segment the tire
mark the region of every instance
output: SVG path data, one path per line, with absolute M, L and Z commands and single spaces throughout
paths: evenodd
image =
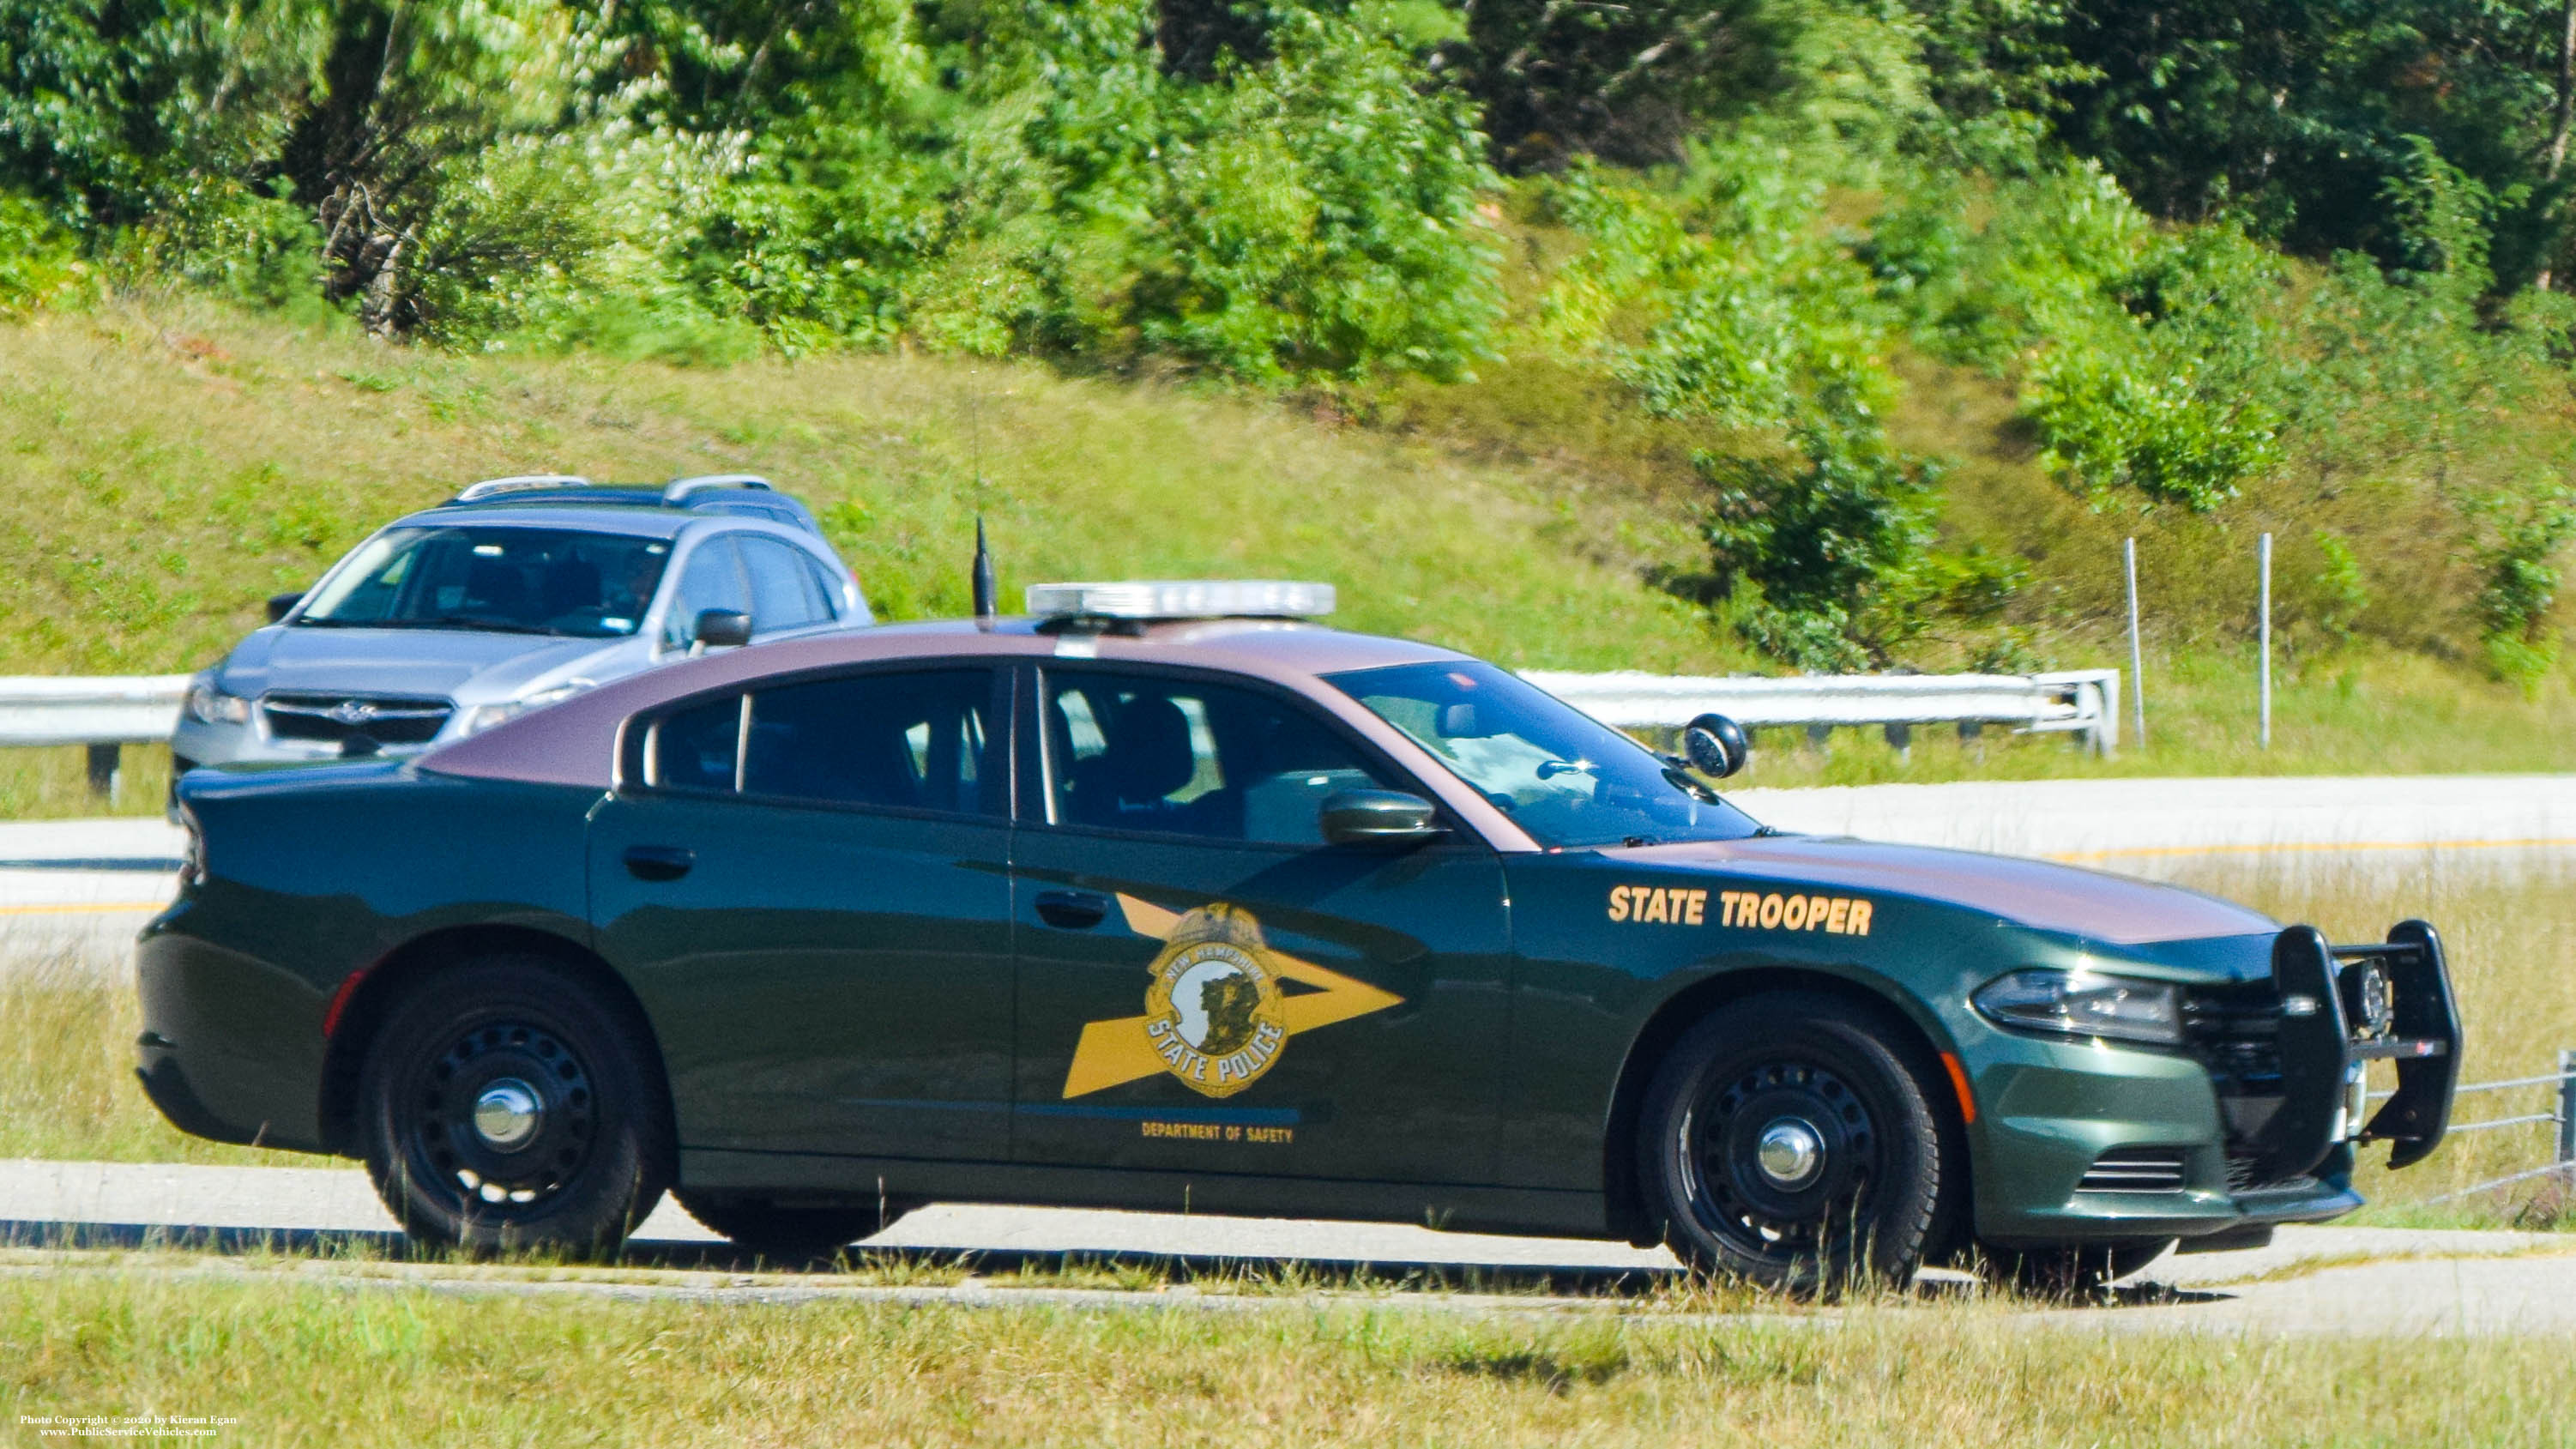
M 2173 1238 L 2115 1240 L 2011 1249 L 1980 1245 L 1978 1269 L 1988 1281 L 2034 1297 L 2067 1298 L 2088 1294 L 2149 1266 L 2177 1242 Z
M 544 1248 L 582 1256 L 611 1254 L 658 1203 L 671 1177 L 672 1137 L 660 1074 L 641 1042 L 642 1029 L 548 959 L 516 954 L 490 957 L 425 980 L 394 1008 L 366 1059 L 359 1080 L 359 1126 L 367 1167 L 383 1201 L 414 1242 L 477 1252 Z
M 782 1204 L 772 1199 L 679 1189 L 673 1195 L 695 1221 L 762 1259 L 800 1263 L 826 1257 L 857 1241 L 882 1231 L 920 1204 L 906 1199 L 888 1199 L 881 1203 Z
M 1911 1282 L 1945 1207 L 1945 1167 L 1964 1185 L 1964 1162 L 1945 1161 L 1944 1136 L 1926 1072 L 1895 1047 L 1897 1027 L 1840 999 L 1807 993 L 1773 993 L 1748 998 L 1719 1010 L 1685 1034 L 1666 1056 L 1646 1090 L 1639 1127 L 1637 1174 L 1649 1222 L 1678 1257 L 1700 1273 L 1802 1294 L 1829 1294 L 1859 1282 L 1901 1287 Z

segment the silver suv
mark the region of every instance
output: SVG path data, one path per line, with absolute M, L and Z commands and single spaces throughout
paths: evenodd
M 173 778 L 194 766 L 244 760 L 298 761 L 421 750 L 615 678 L 705 650 L 872 623 L 860 588 L 801 503 L 748 474 L 687 478 L 659 488 L 605 485 L 557 474 L 478 482 L 444 505 L 397 520 L 350 551 L 307 592 L 269 600 L 270 622 L 192 680 L 173 741 Z

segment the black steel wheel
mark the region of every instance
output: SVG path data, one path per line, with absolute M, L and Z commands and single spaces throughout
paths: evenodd
M 632 1026 L 551 961 L 532 956 L 490 959 L 427 979 L 394 1009 L 360 1073 L 360 1120 L 367 1164 L 382 1199 L 414 1240 L 478 1250 L 548 1248 L 580 1254 L 612 1252 L 657 1203 L 669 1179 L 672 1152 L 663 1092 Z
M 679 1189 L 672 1194 L 697 1222 L 759 1257 L 783 1263 L 802 1263 L 825 1257 L 861 1239 L 881 1232 L 920 1204 L 912 1200 L 893 1198 L 863 1203 L 784 1201 L 769 1197 Z
M 1702 1272 L 1800 1293 L 1834 1292 L 1861 1279 L 1903 1286 L 1920 1265 L 1943 1201 L 1944 1138 L 1922 1070 L 1889 1044 L 1897 1033 L 1873 1013 L 1827 996 L 1776 992 L 1723 1007 L 1676 1042 L 1648 1088 L 1641 1113 L 1638 1172 L 1645 1208 L 1676 1255 Z
M 2141 1238 L 2014 1248 L 1980 1244 L 1976 1263 L 1982 1276 L 1999 1285 L 2033 1296 L 2062 1298 L 2086 1295 L 2142 1270 L 2161 1257 L 2178 1240 L 2171 1238 Z

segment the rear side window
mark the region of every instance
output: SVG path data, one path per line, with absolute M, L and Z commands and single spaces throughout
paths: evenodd
M 734 791 L 741 768 L 740 747 L 743 696 L 733 695 L 668 715 L 653 727 L 648 738 L 649 782 L 660 787 L 690 790 Z
M 986 783 L 990 775 L 992 672 L 984 669 L 945 669 L 856 675 L 790 684 L 694 706 L 661 718 L 645 736 L 645 783 L 660 788 L 740 794 L 777 801 L 979 814 L 999 808 Z

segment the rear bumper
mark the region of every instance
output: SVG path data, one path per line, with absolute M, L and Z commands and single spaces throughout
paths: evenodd
M 310 989 L 265 964 L 169 927 L 166 915 L 146 929 L 137 946 L 137 978 L 144 1028 L 137 1041 L 136 1073 L 149 1099 L 178 1130 L 209 1139 L 302 1151 L 323 1151 L 319 1121 L 319 1091 L 324 1043 Z

